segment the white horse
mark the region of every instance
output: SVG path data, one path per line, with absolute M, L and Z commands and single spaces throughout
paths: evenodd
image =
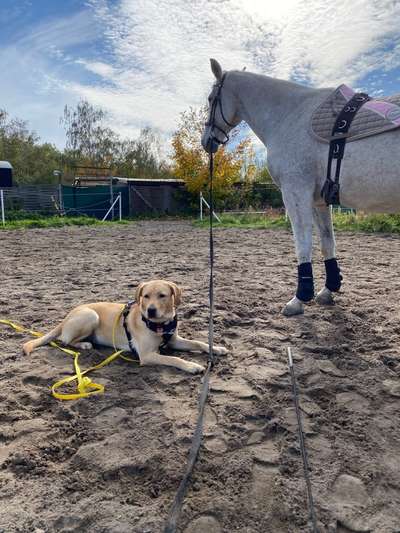
M 298 264 L 298 286 L 296 294 L 284 307 L 283 312 L 286 316 L 299 314 L 304 311 L 304 304 L 314 297 L 312 270 L 312 229 L 314 221 L 319 231 L 322 254 L 325 261 L 326 275 L 325 287 L 317 294 L 316 301 L 320 304 L 333 304 L 333 293 L 339 290 L 342 277 L 336 260 L 335 241 L 330 210 L 321 197 L 321 190 L 325 180 L 328 156 L 328 145 L 319 141 L 310 134 L 309 125 L 312 113 L 332 92 L 333 88 L 315 89 L 294 83 L 244 71 L 233 71 L 223 72 L 219 63 L 211 58 L 211 68 L 216 80 L 208 99 L 210 104 L 209 115 L 202 137 L 202 145 L 207 152 L 216 152 L 219 144 L 224 143 L 230 130 L 244 120 L 268 149 L 268 166 L 273 180 L 281 189 L 285 206 L 291 221 L 295 241 Z M 399 212 L 400 202 L 400 128 L 347 144 L 340 177 L 340 197 L 343 205 L 365 211 L 385 212 L 390 213 Z

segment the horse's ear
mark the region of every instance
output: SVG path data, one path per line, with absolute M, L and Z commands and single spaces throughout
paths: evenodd
M 222 68 L 221 66 L 216 59 L 211 58 L 210 61 L 211 65 L 211 69 L 217 81 L 221 81 L 223 73 L 222 72 Z

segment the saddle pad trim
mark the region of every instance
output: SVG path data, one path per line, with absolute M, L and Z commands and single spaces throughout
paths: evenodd
M 364 104 L 363 108 L 367 109 L 386 120 L 386 125 L 377 127 L 372 127 L 367 131 L 355 134 L 350 133 L 345 135 L 347 142 L 350 142 L 389 131 L 400 127 L 400 106 L 392 103 L 381 100 L 371 100 Z M 327 103 L 331 99 L 336 95 L 341 96 L 344 100 L 343 105 L 352 98 L 355 93 L 353 89 L 344 84 L 342 84 L 330 94 L 331 95 L 318 106 L 313 113 L 309 125 L 309 131 L 313 137 L 327 144 L 331 141 L 332 136 L 323 136 L 314 130 L 313 125 L 313 119 L 317 114 Z M 334 115 L 332 115 L 332 126 L 334 122 Z
M 378 100 L 372 100 L 364 104 L 364 108 L 369 109 L 374 112 L 385 118 L 397 126 L 400 126 L 400 108 L 396 105 L 389 102 L 382 101 Z M 349 87 L 343 84 L 338 89 L 346 100 L 346 101 L 350 100 L 355 93 L 355 91 Z

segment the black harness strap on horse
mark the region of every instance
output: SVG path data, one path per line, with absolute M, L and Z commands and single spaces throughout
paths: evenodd
M 200 395 L 198 407 L 199 414 L 193 436 L 187 464 L 185 472 L 180 484 L 169 513 L 166 525 L 164 529 L 164 533 L 175 533 L 177 525 L 188 486 L 199 452 L 203 431 L 203 422 L 205 406 L 209 391 L 210 374 L 214 365 L 215 359 L 213 353 L 213 313 L 214 309 L 213 278 L 214 255 L 213 238 L 213 154 L 210 153 L 210 219 L 209 218 L 210 234 L 209 238 L 210 244 L 210 267 L 209 300 L 210 311 L 209 322 L 209 351 L 207 365 L 203 380 L 203 384 Z
M 352 122 L 357 112 L 365 103 L 371 99 L 366 93 L 356 93 L 346 104 L 338 115 L 332 130 L 332 137 L 329 146 L 329 151 L 327 171 L 327 175 L 326 180 L 321 191 L 321 197 L 323 197 L 327 205 L 336 205 L 340 203 L 339 193 L 340 187 L 339 181 L 341 164 L 344 154 L 347 134 L 350 128 Z M 335 179 L 333 182 L 331 178 L 332 162 L 334 158 L 336 160 Z

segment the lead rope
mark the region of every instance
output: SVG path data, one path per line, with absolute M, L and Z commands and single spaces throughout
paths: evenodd
M 303 463 L 303 468 L 307 491 L 309 511 L 309 515 L 311 522 L 311 529 L 312 533 L 319 533 L 317 526 L 316 516 L 309 473 L 309 467 L 304 435 L 302 424 L 297 391 L 296 380 L 294 370 L 291 348 L 287 346 L 287 351 L 292 385 L 293 399 L 297 418 L 299 439 Z
M 180 483 L 179 487 L 170 510 L 164 531 L 164 533 L 175 533 L 184 500 L 190 480 L 199 452 L 203 431 L 203 422 L 205 405 L 209 391 L 210 372 L 214 365 L 215 360 L 213 352 L 213 323 L 214 301 L 214 293 L 213 288 L 214 284 L 213 271 L 214 264 L 213 219 L 213 154 L 210 153 L 209 167 L 210 179 L 209 185 L 210 199 L 209 245 L 210 251 L 210 269 L 209 292 L 209 351 L 206 370 L 204 375 L 203 384 L 200 395 L 198 407 L 199 412 L 194 433 L 184 476 Z

